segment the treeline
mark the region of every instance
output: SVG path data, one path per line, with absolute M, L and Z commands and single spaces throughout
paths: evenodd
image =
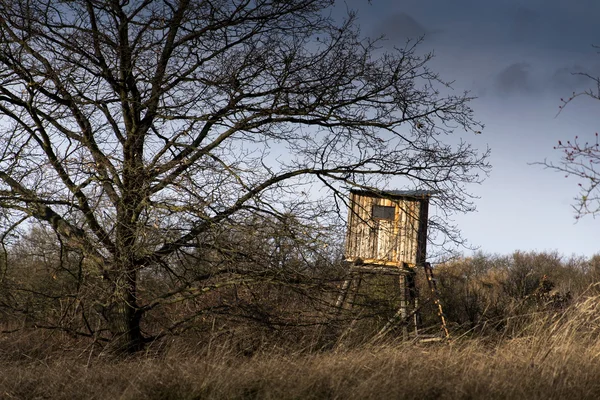
M 191 338 L 201 346 L 228 343 L 243 353 L 252 354 L 267 346 L 294 346 L 313 350 L 369 342 L 398 310 L 400 299 L 397 277 L 364 277 L 359 288 L 343 310 L 334 307 L 340 288 L 348 275 L 339 244 L 327 246 L 327 237 L 315 238 L 305 229 L 292 228 L 293 224 L 263 223 L 225 231 L 212 238 L 213 245 L 170 261 L 169 266 L 143 272 L 138 283 L 139 303 L 144 305 L 142 327 L 149 348 L 160 348 L 174 336 Z M 596 289 L 591 285 L 600 280 L 600 254 L 590 258 L 563 256 L 556 252 L 516 252 L 505 256 L 480 253 L 434 266 L 440 297 L 451 333 L 475 335 L 515 334 L 537 313 L 554 313 L 565 309 L 577 298 Z M 82 254 L 62 243 L 51 231 L 37 226 L 3 249 L 0 281 L 0 329 L 8 340 L 19 332 L 39 330 L 79 340 L 101 352 L 110 341 L 111 290 L 101 275 L 91 273 Z M 439 319 L 422 271 L 417 269 L 417 287 L 420 294 L 418 320 L 422 333 L 439 333 Z M 402 336 L 397 328 L 388 335 L 388 340 Z
M 306 224 L 273 218 L 216 226 L 207 237 L 200 237 L 196 248 L 177 255 L 154 267 L 141 266 L 137 286 L 137 310 L 146 347 L 160 347 L 176 336 L 192 337 L 195 343 L 235 342 L 242 352 L 254 352 L 268 341 L 283 343 L 297 343 L 318 336 L 331 315 L 331 301 L 344 274 L 339 247 L 320 230 L 313 230 Z M 101 352 L 109 345 L 112 338 L 113 304 L 114 288 L 109 279 L 90 266 L 90 261 L 80 250 L 62 242 L 53 231 L 41 225 L 36 225 L 14 237 L 0 255 L 0 332 L 17 336 L 19 332 L 35 330 L 43 331 L 92 344 Z

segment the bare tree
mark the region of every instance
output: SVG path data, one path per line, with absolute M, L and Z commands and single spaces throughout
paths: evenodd
M 579 195 L 575 197 L 573 207 L 575 211 L 575 218 L 578 219 L 586 215 L 590 215 L 595 216 L 600 214 L 600 143 L 598 139 L 598 132 L 591 143 L 589 142 L 582 143 L 577 135 L 572 143 L 570 140 L 564 143 L 560 140 L 555 148 L 563 152 L 562 157 L 559 163 L 545 162 L 545 166 L 565 174 L 565 177 L 574 177 L 579 179 L 578 185 L 580 189 Z
M 341 202 L 346 187 L 372 187 L 391 177 L 403 177 L 402 185 L 439 190 L 446 212 L 471 210 L 473 206 L 464 184 L 480 182 L 488 169 L 486 156 L 460 140 L 444 141 L 456 128 L 472 131 L 482 129 L 473 117 L 468 94 L 452 95 L 448 84 L 426 67 L 432 54 L 418 55 L 415 42 L 388 54 L 380 50 L 377 40 L 362 38 L 352 12 L 340 23 L 329 16 L 333 0 L 0 0 L 0 202 L 6 229 L 31 217 L 52 227 L 66 246 L 85 255 L 85 272 L 106 287 L 107 296 L 102 306 L 115 347 L 130 351 L 139 350 L 145 341 L 140 322 L 145 312 L 180 298 L 193 296 L 202 291 L 206 276 L 177 280 L 177 286 L 152 299 L 143 299 L 138 290 L 140 277 L 155 270 L 173 276 L 172 263 L 183 256 L 221 251 L 215 243 L 226 227 L 235 227 L 249 218 L 285 218 L 293 212 L 305 216 L 304 221 L 318 221 L 305 206 L 333 193 Z M 211 271 L 213 281 L 219 269 Z
M 573 206 L 576 220 L 587 215 L 595 216 L 600 214 L 600 143 L 597 131 L 590 141 L 583 142 L 577 135 L 573 140 L 561 141 L 553 149 L 562 151 L 562 156 L 558 164 L 545 160 L 542 164 L 551 169 L 564 174 L 566 178 L 573 177 L 579 180 L 578 185 L 580 189 L 579 194 L 575 197 Z M 575 92 L 568 98 L 561 99 L 559 115 L 565 107 L 577 98 L 582 96 L 600 100 L 600 78 L 592 76 L 588 73 L 579 72 L 574 74 L 588 78 L 593 83 L 593 87 L 585 91 Z

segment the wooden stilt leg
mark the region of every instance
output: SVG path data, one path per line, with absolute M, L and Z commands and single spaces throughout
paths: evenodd
M 352 278 L 348 278 L 350 279 L 345 280 L 343 284 L 337 299 L 335 306 L 338 309 L 342 309 L 344 304 L 353 280 Z
M 405 279 L 406 279 L 407 305 L 410 313 L 412 313 L 412 320 L 414 328 L 415 337 L 418 336 L 419 316 L 418 299 L 418 295 L 416 285 L 416 273 L 414 270 L 410 270 L 406 275 Z M 408 326 L 410 322 L 407 320 L 405 325 L 408 332 Z
M 409 302 L 407 280 L 407 278 L 404 274 L 399 276 L 400 294 L 400 306 L 399 310 L 400 316 L 401 321 L 405 322 L 408 317 L 408 306 Z M 403 322 L 402 327 L 402 334 L 404 340 L 408 340 L 409 336 L 407 324 Z
M 357 274 L 352 274 L 349 278 L 345 280 L 340 290 L 340 294 L 339 294 L 335 304 L 335 307 L 338 311 L 343 309 L 346 304 L 348 309 L 352 309 L 354 302 L 356 296 L 360 287 L 362 280 L 361 274 L 359 273 Z
M 359 273 L 352 281 L 347 299 L 348 308 L 349 310 L 353 308 L 357 294 L 358 294 L 360 286 L 362 282 L 362 277 Z

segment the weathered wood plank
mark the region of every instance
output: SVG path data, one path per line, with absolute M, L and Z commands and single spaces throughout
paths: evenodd
M 353 262 L 359 260 L 368 260 L 372 264 L 391 265 L 400 265 L 404 263 L 412 265 L 419 265 L 425 262 L 426 256 L 428 205 L 430 194 L 426 192 L 405 192 L 411 194 L 402 194 L 402 192 L 385 192 L 351 191 L 346 246 L 346 260 Z M 378 208 L 373 212 L 374 207 L 395 207 L 393 215 L 384 209 Z

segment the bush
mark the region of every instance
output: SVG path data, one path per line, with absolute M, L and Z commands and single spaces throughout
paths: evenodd
M 436 269 L 441 297 L 448 319 L 465 330 L 482 329 L 504 332 L 508 325 L 521 321 L 533 313 L 564 309 L 573 297 L 581 294 L 596 278 L 595 274 L 598 257 L 587 260 L 574 257 L 567 259 L 555 253 L 516 252 L 510 256 L 487 255 L 482 253 L 438 265 Z

